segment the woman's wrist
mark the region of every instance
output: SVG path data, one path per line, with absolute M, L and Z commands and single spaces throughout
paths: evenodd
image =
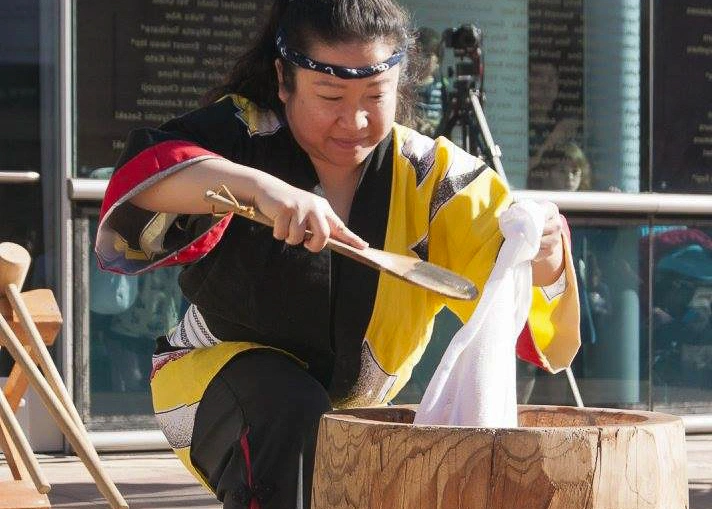
M 565 261 L 563 241 L 556 250 L 549 256 L 536 260 L 532 261 L 532 281 L 534 286 L 548 286 L 554 283 L 559 279 L 565 268 Z

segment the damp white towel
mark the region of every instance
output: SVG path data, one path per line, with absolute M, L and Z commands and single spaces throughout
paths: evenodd
M 538 251 L 544 223 L 544 210 L 534 201 L 526 200 L 514 204 L 500 216 L 499 223 L 504 239 L 494 267 L 483 289 L 480 301 L 469 321 L 455 334 L 426 390 L 415 416 L 414 424 L 426 425 L 431 424 L 482 427 L 517 427 L 515 347 L 517 338 L 525 323 L 531 303 L 532 270 L 531 261 Z

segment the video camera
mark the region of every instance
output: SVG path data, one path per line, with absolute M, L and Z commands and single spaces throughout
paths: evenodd
M 449 70 L 450 77 L 456 76 L 456 85 L 460 82 L 464 93 L 468 88 L 473 88 L 481 93 L 484 70 L 484 62 L 482 56 L 482 44 L 483 34 L 482 29 L 473 24 L 463 24 L 457 28 L 448 28 L 442 32 L 442 44 L 447 48 L 452 48 L 455 57 L 460 59 L 455 65 L 455 71 Z
M 457 28 L 449 28 L 445 30 L 442 35 L 442 39 L 446 48 L 453 48 L 456 56 L 464 56 L 476 53 L 480 50 L 482 43 L 482 29 L 472 24 L 464 24 Z
M 449 28 L 443 31 L 441 38 L 441 46 L 453 49 L 454 56 L 459 60 L 455 63 L 456 77 L 452 67 L 448 67 L 448 78 L 454 78 L 454 91 L 446 89 L 443 82 L 443 94 L 444 114 L 435 134 L 447 136 L 457 143 L 468 153 L 482 157 L 489 163 L 506 182 L 506 177 L 501 161 L 501 150 L 494 142 L 483 111 L 485 96 L 483 88 L 484 78 L 484 61 L 482 48 L 483 30 L 473 24 L 463 24 L 457 28 Z M 461 128 L 461 137 L 459 142 L 452 138 L 453 130 L 457 125 Z

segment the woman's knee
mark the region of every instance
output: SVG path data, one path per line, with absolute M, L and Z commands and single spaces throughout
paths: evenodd
M 295 360 L 285 354 L 271 350 L 258 350 L 245 354 L 236 362 L 233 368 L 225 372 L 224 376 L 228 378 L 227 383 L 233 385 L 243 408 L 248 422 L 256 415 L 272 416 L 271 418 L 286 418 L 307 421 L 318 420 L 323 413 L 331 409 L 330 399 L 324 387 Z

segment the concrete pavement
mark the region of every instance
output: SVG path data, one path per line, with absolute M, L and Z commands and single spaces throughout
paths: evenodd
M 688 453 L 688 472 L 690 495 L 690 509 L 712 509 L 712 435 L 688 435 L 687 439 Z

